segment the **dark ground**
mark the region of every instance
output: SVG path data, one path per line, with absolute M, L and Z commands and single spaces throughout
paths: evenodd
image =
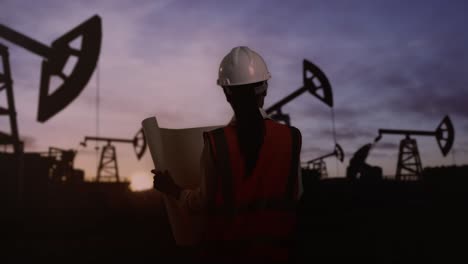
M 457 263 L 468 263 L 468 240 L 467 223 L 468 181 L 461 177 L 429 178 L 421 182 L 376 181 L 372 182 L 356 181 L 352 182 L 345 179 L 330 179 L 310 183 L 304 195 L 299 208 L 300 223 L 299 248 L 302 263 L 420 263 L 424 262 Z M 26 188 L 22 208 L 17 208 L 4 204 L 0 219 L 1 233 L 0 263 L 100 263 L 149 261 L 162 263 L 183 261 L 183 257 L 175 246 L 160 197 L 155 191 L 131 193 L 126 184 L 100 184 L 92 183 L 70 184 L 48 184 L 33 192 L 34 185 Z
M 351 182 L 344 179 L 326 180 L 311 186 L 301 201 L 300 218 L 300 248 L 305 264 L 314 259 L 321 259 L 320 263 L 341 263 L 341 261 L 361 263 L 422 263 L 432 261 L 443 263 L 467 263 L 468 257 L 467 244 L 468 232 L 467 224 L 468 194 L 466 188 L 468 182 L 462 178 L 457 179 L 429 180 L 421 182 L 399 182 L 391 181 L 361 182 Z
M 4 231 L 2 238 L 7 250 L 5 254 L 11 263 L 34 263 L 40 260 L 46 263 L 55 262 L 72 263 L 85 263 L 105 261 L 104 263 L 127 260 L 133 262 L 145 259 L 163 259 L 173 254 L 175 248 L 159 195 L 154 191 L 134 193 L 127 190 L 128 185 L 83 184 L 72 186 L 50 186 L 47 202 L 40 207 L 32 206 L 19 211 L 0 221 Z

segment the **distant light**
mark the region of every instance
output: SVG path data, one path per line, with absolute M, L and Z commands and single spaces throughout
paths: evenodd
M 130 177 L 130 190 L 134 192 L 143 191 L 151 189 L 153 186 L 153 181 L 152 177 L 153 176 L 148 173 L 144 172 L 134 172 Z

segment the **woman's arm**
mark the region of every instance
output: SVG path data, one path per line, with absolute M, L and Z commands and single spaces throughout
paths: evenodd
M 153 185 L 155 189 L 176 199 L 179 199 L 180 196 L 182 191 L 182 188 L 175 183 L 172 178 L 168 170 L 162 171 L 152 170 L 151 172 L 154 174 L 153 179 Z
M 193 212 L 197 212 L 206 209 L 208 202 L 214 195 L 215 185 L 214 181 L 215 177 L 215 173 L 214 164 L 209 150 L 209 146 L 205 145 L 203 149 L 200 161 L 201 175 L 200 187 L 196 189 L 192 190 L 188 189 L 182 191 L 180 202 L 181 206 L 183 206 L 189 210 Z
M 180 206 L 194 212 L 200 211 L 206 208 L 208 197 L 213 197 L 214 184 L 212 181 L 214 173 L 214 165 L 208 148 L 206 145 L 203 149 L 200 161 L 201 175 L 200 187 L 193 189 L 183 189 L 174 182 L 169 172 L 151 171 L 155 174 L 154 179 L 154 188 L 178 200 Z

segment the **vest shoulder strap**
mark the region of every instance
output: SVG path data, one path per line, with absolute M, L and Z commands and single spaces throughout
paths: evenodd
M 290 126 L 291 138 L 291 155 L 292 153 L 290 168 L 290 172 L 288 180 L 286 192 L 286 196 L 289 201 L 293 201 L 296 200 L 297 193 L 298 179 L 298 173 L 300 161 L 300 156 L 302 141 L 302 137 L 300 131 L 296 127 Z
M 226 137 L 224 132 L 224 128 L 218 128 L 208 133 L 209 137 L 212 155 L 216 170 L 218 174 L 216 177 L 217 181 L 221 181 L 222 195 L 223 203 L 226 208 L 234 208 L 234 199 L 233 180 L 229 157 L 229 149 Z
M 230 164 L 229 149 L 225 134 L 224 128 L 219 128 L 204 134 L 205 140 L 209 139 L 211 153 L 215 163 L 215 167 L 218 173 L 217 180 L 221 182 L 221 191 L 224 210 L 229 211 L 237 211 L 234 204 L 233 176 Z M 291 159 L 290 170 L 287 182 L 284 202 L 279 201 L 277 200 L 269 202 L 255 202 L 251 205 L 247 205 L 246 208 L 237 208 L 242 211 L 257 208 L 261 205 L 270 205 L 272 207 L 276 207 L 276 206 L 288 208 L 290 204 L 294 204 L 297 195 L 298 177 L 299 163 L 302 139 L 300 131 L 296 128 L 291 126 L 288 126 L 290 132 L 291 142 Z

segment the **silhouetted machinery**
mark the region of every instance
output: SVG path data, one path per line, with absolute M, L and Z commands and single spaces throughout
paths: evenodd
M 43 57 L 40 85 L 38 114 L 37 118 L 39 122 L 45 122 L 53 116 L 62 110 L 76 98 L 85 87 L 92 75 L 97 63 L 100 51 L 102 34 L 101 31 L 101 20 L 99 16 L 94 16 L 53 42 L 50 47 L 39 42 L 0 24 L 0 37 Z M 7 48 L 0 44 L 0 55 L 2 59 L 3 72 L 0 75 L 0 92 L 6 89 L 8 106 L 7 108 L 0 108 L 0 115 L 8 115 L 10 119 L 11 134 L 0 133 L 0 144 L 5 145 L 13 145 L 15 153 L 20 152 L 22 144 L 19 139 L 18 127 L 16 120 L 16 111 L 15 107 L 11 74 Z M 67 62 L 73 56 L 77 57 L 77 61 L 74 68 L 68 76 L 64 73 Z M 62 85 L 58 88 L 50 89 L 50 83 L 52 76 L 59 76 L 63 81 Z M 70 46 L 70 43 L 81 38 L 81 49 Z M 49 93 L 51 89 L 53 92 Z
M 101 19 L 97 14 L 53 42 L 50 46 L 45 45 L 4 25 L 0 24 L 0 39 L 4 39 L 44 58 L 42 65 L 39 90 L 39 100 L 37 114 L 37 120 L 42 123 L 47 121 L 68 106 L 81 92 L 85 88 L 91 77 L 97 64 L 100 52 L 102 36 Z M 1 66 L 0 79 L 0 93 L 5 89 L 8 107 L 0 107 L 0 115 L 9 115 L 10 133 L 0 132 L 0 145 L 5 146 L 5 151 L 0 154 L 0 161 L 1 175 L 6 182 L 0 185 L 0 193 L 7 193 L 7 200 L 20 203 L 23 198 L 28 199 L 32 202 L 45 193 L 44 189 L 47 184 L 51 167 L 54 162 L 49 156 L 45 157 L 39 153 L 24 153 L 23 144 L 20 140 L 16 118 L 16 111 L 13 92 L 13 81 L 11 75 L 7 49 L 4 45 L 0 45 Z M 52 78 L 56 78 L 62 81 L 58 87 L 53 87 Z M 13 154 L 8 152 L 9 146 L 13 146 Z M 27 193 L 27 197 L 22 196 Z
M 117 161 L 117 156 L 116 152 L 115 147 L 112 143 L 129 143 L 133 145 L 137 159 L 141 159 L 144 154 L 146 150 L 146 139 L 144 136 L 143 129 L 140 129 L 137 133 L 133 139 L 108 138 L 102 137 L 90 137 L 86 136 L 83 142 L 80 143 L 81 145 L 86 146 L 87 141 L 98 141 L 106 142 L 106 145 L 103 146 L 97 171 L 96 181 L 110 181 L 114 180 L 119 183 L 120 178 Z
M 308 91 L 314 96 L 327 105 L 332 109 L 332 113 L 334 113 L 333 107 L 334 105 L 332 89 L 330 82 L 324 73 L 320 68 L 309 61 L 304 59 L 303 62 L 303 73 L 302 71 L 303 86 L 266 109 L 266 113 L 273 119 L 286 124 L 290 126 L 290 118 L 289 114 L 283 113 L 282 108 L 284 106 L 299 96 Z M 327 176 L 325 164 L 323 161 L 324 156 L 316 160 L 313 166 L 318 166 L 315 168 L 320 170 L 311 169 L 310 167 L 302 169 L 303 181 L 322 178 Z M 336 142 L 336 134 L 334 130 L 334 124 L 333 126 L 333 132 L 335 144 L 339 146 Z M 319 161 L 321 165 L 318 165 Z
M 290 119 L 289 115 L 282 112 L 282 107 L 291 101 L 305 92 L 308 91 L 313 95 L 326 104 L 330 107 L 333 107 L 333 98 L 331 86 L 328 79 L 321 69 L 307 60 L 304 60 L 303 63 L 303 87 L 302 87 L 266 109 L 266 113 L 270 115 L 274 119 L 278 121 L 284 122 L 286 124 L 290 125 Z
M 373 144 L 369 143 L 362 146 L 354 153 L 349 162 L 349 164 L 346 170 L 346 177 L 350 180 L 360 180 L 370 182 L 383 179 L 383 172 L 381 167 L 377 166 L 373 166 L 365 162 L 371 150 L 375 145 L 375 141 Z
M 325 159 L 329 157 L 335 157 L 341 162 L 343 162 L 344 158 L 344 153 L 340 145 L 339 144 L 335 144 L 335 148 L 333 152 L 308 161 L 307 164 L 307 169 L 317 171 L 319 174 L 319 178 L 324 178 L 328 177 L 328 174 L 326 164 L 324 160 Z
M 54 147 L 50 147 L 48 154 L 47 152 L 49 158 L 53 158 L 53 162 L 49 174 L 50 179 L 55 182 L 84 182 L 84 171 L 80 169 L 74 169 L 74 161 L 77 151 L 72 149 L 66 150 Z
M 422 166 L 419 152 L 416 140 L 409 136 L 434 136 L 443 155 L 446 156 L 452 147 L 454 140 L 454 129 L 451 121 L 449 117 L 446 115 L 435 131 L 407 130 L 385 129 L 379 129 L 379 134 L 375 141 L 378 142 L 384 134 L 401 135 L 406 137 L 400 141 L 398 160 L 396 174 L 396 180 L 420 180 L 422 173 Z
M 0 24 L 0 37 L 5 39 L 34 53 L 44 58 L 42 66 L 40 85 L 38 114 L 37 120 L 43 123 L 62 110 L 76 98 L 84 88 L 90 79 L 96 67 L 100 52 L 102 35 L 101 24 L 101 20 L 99 16 L 95 15 L 83 23 L 56 40 L 52 42 L 51 46 L 45 45 L 29 37 Z M 74 69 L 67 75 L 65 72 L 65 66 L 72 56 L 76 58 L 76 63 Z M 63 83 L 58 87 L 54 89 L 50 89 L 50 81 L 53 76 L 57 76 L 62 79 Z M 71 46 L 71 43 L 81 38 L 81 49 Z
M 0 131 L 0 145 L 7 146 L 12 146 L 14 153 L 18 153 L 22 152 L 22 142 L 20 141 L 17 122 L 16 115 L 16 111 L 14 99 L 13 86 L 13 81 L 11 75 L 8 48 L 0 43 L 0 52 L 1 66 L 2 72 L 0 72 L 0 94 L 3 90 L 6 92 L 7 106 L 5 107 L 0 106 L 0 116 L 8 116 L 10 125 L 10 133 L 5 133 Z

